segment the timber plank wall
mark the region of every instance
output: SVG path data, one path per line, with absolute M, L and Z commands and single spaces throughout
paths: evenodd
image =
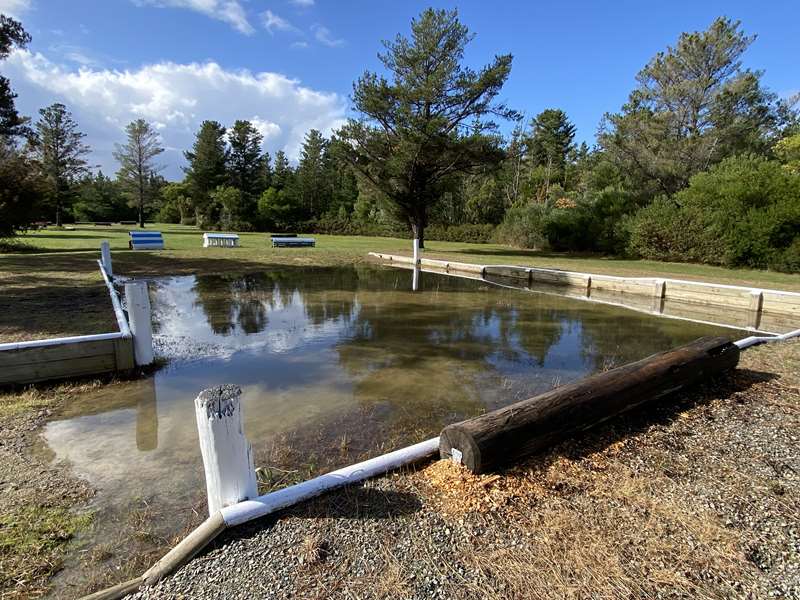
M 25 346 L 21 344 L 16 348 L 7 348 L 0 350 L 0 384 L 22 384 L 48 380 L 128 370 L 134 367 L 132 338 L 122 336 L 98 340 L 86 335 L 88 339 L 74 338 L 66 338 L 62 341 L 44 346 Z
M 33 383 L 48 380 L 60 379 L 132 370 L 135 366 L 133 337 L 112 282 L 102 263 L 98 261 L 101 274 L 109 292 L 119 331 L 110 333 L 68 337 L 13 343 L 0 343 L 0 385 L 13 385 Z
M 727 324 L 738 327 L 774 333 L 795 329 L 800 321 L 800 293 L 663 278 L 632 278 L 509 265 L 481 265 L 430 259 L 420 259 L 420 267 L 447 273 L 476 275 L 491 281 L 495 279 L 507 280 L 517 285 L 535 290 L 560 289 L 565 295 L 625 306 L 660 315 Z M 373 257 L 400 266 L 413 266 L 413 257 L 376 253 L 369 253 Z

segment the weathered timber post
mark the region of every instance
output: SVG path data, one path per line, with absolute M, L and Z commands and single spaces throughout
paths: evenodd
M 664 301 L 666 290 L 666 282 L 661 279 L 655 279 L 653 283 L 653 296 L 652 311 L 661 314 L 664 308 Z
M 241 390 L 238 386 L 227 384 L 202 391 L 195 400 L 197 425 L 206 481 L 209 515 L 213 515 L 223 508 L 257 496 L 257 486 L 251 447 L 244 434 L 242 414 L 240 402 Z
M 445 427 L 440 436 L 440 457 L 453 459 L 476 473 L 485 472 L 513 459 L 528 455 L 548 447 L 564 438 L 581 432 L 618 414 L 659 398 L 736 366 L 740 349 L 727 338 L 706 337 L 685 345 L 555 389 L 535 397 L 457 424 Z
M 142 281 L 133 281 L 125 284 L 125 294 L 130 327 L 133 338 L 136 364 L 142 366 L 152 363 L 154 359 L 152 337 L 151 310 L 147 283 Z
M 112 264 L 109 241 L 103 240 L 101 243 L 101 261 L 106 272 L 109 278 L 113 277 Z
M 763 291 L 754 289 L 750 291 L 749 305 L 748 309 L 748 327 L 754 329 L 758 329 L 760 325 L 763 303 Z

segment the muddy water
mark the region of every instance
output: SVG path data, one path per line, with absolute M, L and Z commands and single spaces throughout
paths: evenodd
M 111 386 L 77 399 L 59 419 L 47 425 L 43 441 L 54 460 L 64 460 L 99 490 L 94 502 L 97 513 L 94 529 L 81 541 L 83 551 L 62 577 L 60 590 L 68 590 L 90 570 L 106 570 L 125 563 L 131 555 L 163 544 L 187 526 L 193 506 L 202 517 L 204 488 L 192 399 L 204 388 L 231 382 L 243 387 L 245 430 L 255 449 L 257 466 L 273 466 L 275 479 L 294 480 L 437 434 L 443 425 L 538 393 L 557 385 L 710 334 L 731 335 L 731 330 L 653 317 L 620 308 L 592 304 L 568 298 L 500 288 L 482 282 L 423 272 L 420 292 L 411 292 L 411 271 L 368 266 L 334 268 L 283 268 L 258 274 L 164 278 L 151 283 L 157 349 L 167 364 L 147 379 Z M 140 522 L 143 511 L 147 516 L 147 531 Z

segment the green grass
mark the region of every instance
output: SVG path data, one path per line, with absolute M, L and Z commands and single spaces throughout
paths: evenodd
M 531 251 L 495 244 L 478 244 L 429 241 L 427 245 L 426 256 L 484 264 L 514 264 L 555 268 L 627 276 L 657 276 L 793 290 L 800 290 L 800 275 L 747 269 L 730 269 L 706 265 L 609 258 L 595 255 L 582 255 Z M 314 235 L 317 240 L 317 249 L 270 249 L 267 235 L 263 233 L 240 233 L 241 249 L 203 249 L 201 232 L 195 227 L 154 223 L 147 228 L 164 232 L 166 254 L 181 258 L 216 256 L 234 257 L 238 261 L 269 262 L 271 258 L 287 253 L 306 258 L 329 254 L 336 259 L 361 258 L 370 251 L 409 253 L 410 241 L 396 238 Z M 73 231 L 51 229 L 20 236 L 18 241 L 28 246 L 27 253 L 34 247 L 42 252 L 97 251 L 102 240 L 108 239 L 113 251 L 128 251 L 128 226 L 103 227 L 79 226 Z
M 96 266 L 101 240 L 110 240 L 115 273 L 132 276 L 149 276 L 236 272 L 265 269 L 278 264 L 305 265 L 341 265 L 367 261 L 369 251 L 410 254 L 410 240 L 394 238 L 316 235 L 316 248 L 272 248 L 267 233 L 240 233 L 240 248 L 202 248 L 202 231 L 190 226 L 152 224 L 147 229 L 163 231 L 166 247 L 164 251 L 128 251 L 129 226 L 99 227 L 78 225 L 72 230 L 50 229 L 19 236 L 13 245 L 23 250 L 0 255 L 0 342 L 114 331 L 115 323 L 108 298 Z M 447 260 L 483 264 L 508 264 L 544 267 L 632 277 L 654 276 L 796 291 L 800 291 L 800 275 L 752 270 L 738 270 L 702 265 L 608 258 L 595 255 L 560 254 L 517 249 L 502 245 L 428 241 L 423 256 Z

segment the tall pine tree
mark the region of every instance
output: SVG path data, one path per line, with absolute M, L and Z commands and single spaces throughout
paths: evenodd
M 211 194 L 219 186 L 225 183 L 227 176 L 227 163 L 226 130 L 221 124 L 215 121 L 206 120 L 202 123 L 195 140 L 192 150 L 184 153 L 185 157 L 190 164 L 184 169 L 191 194 L 198 226 L 205 227 L 215 222 L 217 217 L 216 210 L 212 203 Z
M 39 111 L 40 117 L 35 126 L 35 133 L 32 140 L 32 149 L 47 185 L 47 196 L 55 211 L 56 225 L 61 226 L 64 210 L 71 204 L 73 187 L 77 179 L 88 171 L 87 163 L 84 157 L 91 151 L 83 141 L 85 134 L 79 131 L 78 127 L 71 114 L 63 104 L 56 103 Z
M 128 197 L 130 205 L 136 207 L 140 229 L 145 226 L 145 210 L 157 196 L 155 187 L 153 183 L 154 177 L 161 169 L 154 161 L 155 157 L 164 152 L 158 132 L 147 122 L 143 119 L 138 119 L 129 124 L 126 128 L 127 139 L 124 144 L 118 144 L 113 154 L 115 159 L 120 163 L 120 168 L 117 174 L 117 178 L 122 188 Z

